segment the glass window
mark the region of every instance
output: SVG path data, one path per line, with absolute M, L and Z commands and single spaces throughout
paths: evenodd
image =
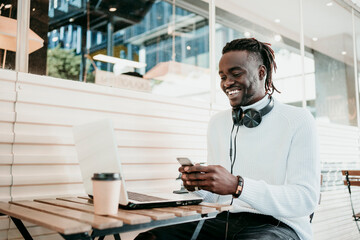
M 355 26 L 355 30 L 356 38 L 355 36 L 356 42 L 356 51 L 357 69 L 357 75 L 358 87 L 360 86 L 360 13 L 356 12 L 355 17 L 355 23 L 354 21 Z M 360 96 L 359 89 L 356 90 L 358 91 L 356 91 L 360 100 Z M 357 109 L 357 111 L 360 111 L 360 109 Z
M 10 69 L 15 70 L 15 62 L 17 34 L 16 30 L 17 28 L 17 22 L 16 18 L 17 12 L 17 0 L 5 0 L 0 2 L 0 68 L 6 69 Z M 29 33 L 31 37 L 33 33 Z
M 45 1 L 35 0 L 31 2 L 31 25 L 38 29 L 38 33 L 45 41 L 46 46 L 30 57 L 29 72 L 43 75 L 47 75 L 65 79 L 83 81 L 169 96 L 197 99 L 203 101 L 209 102 L 209 42 L 208 20 L 204 17 L 182 8 L 166 1 L 143 1 L 143 6 L 136 6 L 129 0 L 117 1 L 111 6 L 103 1 L 94 1 L 72 0 L 68 1 L 56 0 Z
M 356 110 L 354 69 L 353 50 L 352 21 L 351 12 L 346 9 L 342 6 L 338 5 L 336 1 L 319 1 L 303 0 L 304 22 L 304 34 L 306 49 L 308 59 L 305 69 L 307 76 L 315 80 L 315 101 L 310 102 L 309 106 L 313 108 L 317 120 L 327 122 L 357 126 Z

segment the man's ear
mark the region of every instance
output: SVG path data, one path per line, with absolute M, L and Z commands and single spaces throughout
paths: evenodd
M 264 65 L 260 65 L 259 70 L 258 68 L 259 78 L 261 80 L 266 80 L 267 70 L 265 66 Z

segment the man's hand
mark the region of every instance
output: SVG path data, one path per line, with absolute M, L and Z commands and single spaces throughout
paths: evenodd
M 227 170 L 223 167 L 219 165 L 214 165 L 206 166 L 197 165 L 193 166 L 183 166 L 178 169 L 182 174 L 182 178 L 184 185 L 184 187 L 190 191 L 194 191 L 195 187 L 215 193 L 222 195 L 233 194 L 236 190 L 238 182 L 237 177 L 233 175 Z

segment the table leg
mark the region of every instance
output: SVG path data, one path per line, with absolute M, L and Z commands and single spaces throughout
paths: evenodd
M 198 236 L 205 221 L 206 220 L 200 220 L 198 223 L 196 228 L 191 238 L 191 240 L 196 240 Z
M 21 220 L 13 217 L 11 217 L 12 220 L 16 226 L 23 237 L 24 239 L 29 240 L 33 240 L 33 239 L 26 228 Z
M 115 240 L 121 240 L 120 234 L 115 234 L 113 235 Z

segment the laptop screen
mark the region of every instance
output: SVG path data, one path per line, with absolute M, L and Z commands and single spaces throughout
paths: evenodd
M 125 181 L 122 173 L 120 160 L 113 125 L 111 119 L 105 119 L 74 126 L 73 130 L 74 136 L 74 140 L 79 162 L 82 177 L 86 193 L 92 196 L 92 182 L 91 178 L 94 173 L 119 172 L 122 179 L 121 196 L 120 203 L 126 205 L 128 201 L 126 192 Z

